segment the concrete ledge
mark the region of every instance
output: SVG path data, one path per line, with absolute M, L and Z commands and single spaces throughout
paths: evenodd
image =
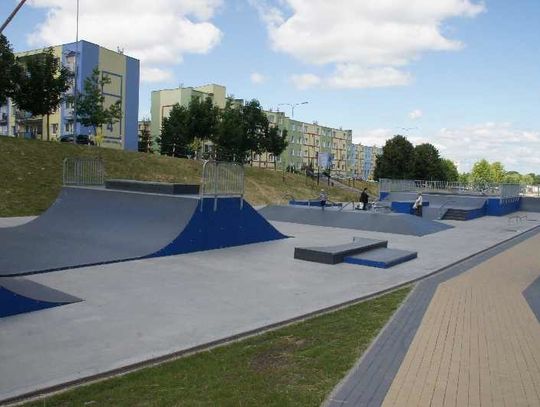
M 106 189 L 120 190 L 153 193 L 177 195 L 195 195 L 199 194 L 199 185 L 193 184 L 166 183 L 160 182 L 153 182 L 129 180 L 117 179 L 112 179 L 105 182 Z
M 383 248 L 387 247 L 387 241 L 362 238 L 355 238 L 353 243 L 331 246 L 321 247 L 295 248 L 294 258 L 297 259 L 327 264 L 337 264 L 342 262 L 346 256 L 357 254 L 376 248 Z

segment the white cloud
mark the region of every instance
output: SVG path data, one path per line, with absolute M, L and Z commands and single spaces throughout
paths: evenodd
M 423 114 L 422 110 L 418 109 L 416 109 L 411 112 L 410 111 L 409 115 L 408 115 L 410 119 L 415 120 L 420 118 L 424 115 Z
M 460 41 L 449 39 L 443 33 L 443 21 L 453 17 L 473 17 L 485 10 L 483 3 L 476 3 L 471 0 L 379 0 L 375 1 L 339 0 L 330 2 L 326 0 L 289 0 L 259 1 L 251 0 L 266 24 L 273 49 L 289 54 L 305 63 L 313 65 L 332 65 L 336 68 L 332 75 L 320 80 L 319 85 L 354 88 L 407 85 L 412 77 L 402 68 L 425 53 L 432 51 L 452 51 L 461 49 L 463 45 Z
M 163 81 L 172 77 L 171 67 L 181 62 L 184 54 L 191 53 L 203 54 L 208 52 L 220 42 L 222 35 L 221 31 L 210 22 L 216 11 L 222 4 L 223 0 L 154 0 L 150 2 L 143 0 L 94 0 L 81 3 L 79 26 L 79 38 L 84 39 L 114 50 L 118 47 L 123 48 L 127 55 L 140 59 L 141 63 L 141 79 L 148 81 Z M 29 4 L 34 7 L 47 8 L 48 12 L 45 21 L 37 26 L 28 38 L 30 44 L 34 46 L 54 45 L 74 41 L 75 33 L 76 2 L 71 0 L 32 0 Z
M 260 84 L 264 83 L 267 79 L 263 74 L 256 72 L 252 72 L 250 76 L 250 79 L 253 84 Z
M 297 89 L 304 90 L 319 85 L 321 82 L 321 78 L 316 75 L 312 74 L 304 74 L 300 75 L 291 75 L 291 81 Z
M 459 171 L 464 172 L 470 171 L 474 163 L 483 158 L 491 162 L 501 161 L 507 170 L 514 170 L 524 173 L 532 172 L 540 174 L 540 157 L 538 153 L 540 149 L 540 131 L 534 131 L 514 128 L 511 123 L 502 123 L 488 122 L 473 125 L 451 128 L 443 128 L 433 133 L 407 135 L 408 140 L 415 144 L 430 143 L 436 146 L 443 157 L 448 158 L 459 163 Z M 368 130 L 353 131 L 353 142 L 362 144 L 383 146 L 385 142 L 401 131 L 383 128 Z M 413 133 L 420 133 L 418 129 Z

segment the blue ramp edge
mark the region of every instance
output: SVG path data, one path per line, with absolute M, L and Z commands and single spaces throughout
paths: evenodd
M 414 252 L 396 249 L 382 248 L 377 248 L 369 251 L 352 256 L 348 256 L 343 259 L 345 263 L 369 266 L 371 267 L 386 268 L 417 258 L 417 252 Z
M 0 278 L 0 318 L 46 309 L 82 301 L 81 299 L 74 297 L 62 292 L 22 278 Z
M 213 198 L 206 198 L 201 200 L 191 219 L 184 229 L 173 241 L 163 248 L 145 257 L 148 258 L 165 256 L 195 252 L 243 245 L 287 238 L 274 227 L 248 203 L 244 200 L 241 208 L 239 198 L 218 198 L 216 211 L 214 208 L 215 202 Z

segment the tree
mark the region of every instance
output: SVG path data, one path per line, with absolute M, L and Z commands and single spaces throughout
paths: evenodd
M 504 179 L 504 183 L 519 184 L 521 181 L 521 176 L 518 172 L 514 171 L 510 171 L 506 173 Z
M 49 120 L 50 116 L 66 98 L 65 92 L 70 88 L 73 75 L 71 71 L 62 65 L 60 59 L 55 57 L 52 48 L 49 48 L 43 52 L 18 59 L 21 65 L 19 74 L 17 80 L 18 83 L 13 94 L 13 100 L 19 109 L 30 113 L 34 116 L 46 116 L 46 129 L 47 141 L 50 137 Z
M 524 174 L 526 175 L 522 175 L 521 178 L 520 183 L 526 185 L 532 185 L 534 182 L 534 177 L 531 176 L 531 174 Z
M 173 107 L 170 112 L 169 117 L 165 117 L 162 122 L 160 142 L 161 146 L 161 154 L 163 154 L 177 157 L 185 154 L 188 145 L 193 141 L 189 128 L 189 112 L 187 108 L 177 103 Z
M 213 134 L 212 141 L 214 142 L 216 150 L 216 158 L 221 159 L 244 162 L 250 150 L 246 135 L 244 128 L 242 109 L 232 103 L 232 100 L 228 99 L 221 115 L 221 119 L 217 131 Z
M 438 150 L 433 145 L 428 143 L 424 143 L 416 146 L 414 150 L 413 178 L 420 180 L 444 180 L 444 174 Z
M 460 174 L 458 179 L 461 184 L 468 184 L 470 182 L 470 178 L 471 178 L 469 173 L 462 173 Z
M 500 162 L 493 162 L 491 165 L 492 178 L 493 182 L 497 183 L 501 183 L 504 181 L 505 175 L 505 170 L 503 164 Z
M 217 129 L 217 126 L 219 122 L 220 112 L 218 107 L 214 105 L 212 99 L 209 97 L 202 101 L 197 96 L 190 101 L 188 108 L 189 120 L 188 125 L 189 139 L 193 140 L 193 147 L 197 148 L 198 147 L 203 148 L 205 140 L 210 140 Z
M 242 106 L 242 118 L 245 135 L 245 144 L 249 151 L 255 154 L 259 154 L 264 151 L 263 140 L 268 131 L 269 123 L 268 118 L 264 112 L 258 100 L 254 99 Z
M 441 166 L 443 174 L 443 176 L 442 180 L 444 180 L 450 182 L 457 182 L 459 179 L 459 174 L 456 165 L 449 159 L 441 159 Z
M 150 130 L 150 122 L 147 118 L 142 121 L 142 126 L 138 143 L 138 151 L 143 152 L 152 153 L 152 142 Z
M 484 184 L 493 182 L 493 177 L 492 170 L 491 166 L 487 160 L 483 159 L 474 164 L 470 176 L 471 181 L 475 184 Z
M 121 100 L 118 100 L 107 108 L 104 106 L 105 98 L 103 94 L 103 87 L 112 81 L 106 73 L 102 75 L 96 66 L 90 76 L 85 79 L 82 93 L 78 95 L 75 101 L 77 121 L 87 127 L 91 127 L 95 138 L 97 134 L 97 128 L 106 124 L 111 125 L 119 121 L 122 116 Z
M 4 35 L 0 34 L 0 106 L 6 103 L 8 98 L 12 96 L 15 89 L 15 79 L 17 68 L 16 60 L 9 42 Z
M 273 154 L 274 158 L 274 168 L 276 171 L 277 165 L 277 157 L 281 155 L 286 148 L 288 144 L 286 140 L 288 134 L 286 129 L 281 131 L 277 126 L 269 126 L 267 130 L 264 138 L 262 144 L 262 149 L 267 152 Z
M 395 135 L 392 139 L 388 140 L 383 148 L 383 153 L 377 157 L 377 160 L 374 175 L 375 179 L 383 178 L 400 179 L 409 179 L 413 174 L 414 150 L 413 146 L 403 135 Z

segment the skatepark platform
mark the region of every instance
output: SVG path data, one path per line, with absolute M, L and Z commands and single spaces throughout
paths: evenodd
M 443 223 L 421 218 L 413 215 L 389 213 L 379 213 L 367 211 L 353 211 L 323 210 L 319 208 L 291 206 L 284 206 L 273 205 L 262 208 L 259 212 L 268 220 L 328 227 L 351 229 L 416 236 L 422 236 L 439 232 L 453 227 Z
M 0 229 L 0 277 L 22 275 L 129 260 L 165 256 L 280 239 L 285 237 L 271 225 L 246 202 L 238 198 L 200 198 L 196 196 L 167 195 L 111 190 L 100 188 L 64 187 L 55 203 L 40 217 L 24 225 Z
M 81 301 L 82 300 L 62 292 L 23 278 L 0 278 L 0 318 L 13 315 L 54 307 Z
M 340 245 L 320 247 L 308 247 L 304 248 L 296 247 L 294 253 L 294 258 L 296 259 L 310 261 L 327 264 L 337 264 L 343 262 L 345 257 L 348 256 L 361 253 L 376 248 L 382 248 L 387 246 L 387 241 L 363 238 L 355 238 L 354 242 Z
M 365 252 L 344 258 L 345 263 L 369 266 L 371 267 L 388 268 L 407 261 L 417 258 L 417 252 L 413 252 L 404 250 L 385 248 L 376 248 Z

